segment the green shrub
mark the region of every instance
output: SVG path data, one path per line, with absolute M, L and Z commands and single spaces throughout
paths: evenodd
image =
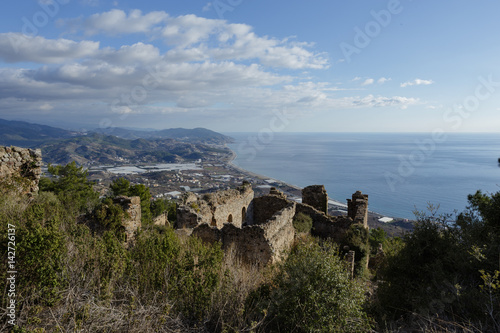
M 96 222 L 101 226 L 115 233 L 115 234 L 120 240 L 125 241 L 125 237 L 123 223 L 123 219 L 129 217 L 127 211 L 126 213 L 119 204 L 115 204 L 111 198 L 106 198 L 99 204 L 98 204 L 92 213 L 92 219 Z
M 139 196 L 141 203 L 141 220 L 144 225 L 149 225 L 152 221 L 151 205 L 151 201 L 152 197 L 150 193 L 149 188 L 142 184 L 137 184 L 131 186 L 129 181 L 121 177 L 113 181 L 110 187 L 114 196 L 124 195 L 125 196 Z
M 370 322 L 363 308 L 365 298 L 363 288 L 356 280 L 352 280 L 344 262 L 340 259 L 336 245 L 326 242 L 321 245 L 315 242 L 309 242 L 305 244 L 299 244 L 292 252 L 286 261 L 281 265 L 278 273 L 272 284 L 262 287 L 259 292 L 260 303 L 264 305 L 262 309 L 267 314 L 266 321 L 266 330 L 273 332 L 365 332 L 370 330 Z
M 350 250 L 355 251 L 355 272 L 356 276 L 363 276 L 367 274 L 367 264 L 369 259 L 370 249 L 369 236 L 369 232 L 362 224 L 358 223 L 350 226 L 343 239 L 342 244 L 344 246 L 348 246 Z
M 496 200 L 498 193 L 489 198 L 479 192 L 469 197 L 470 207 L 454 219 L 451 215 L 434 216 L 421 213 L 417 214 L 418 221 L 413 232 L 404 236 L 404 247 L 388 256 L 386 266 L 380 273 L 383 283 L 379 284 L 378 293 L 383 320 L 389 322 L 402 317 L 410 320 L 414 314 L 424 318 L 438 317 L 442 320 L 455 321 L 460 325 L 468 325 L 472 323 L 484 331 L 499 330 L 500 310 L 498 304 L 498 296 L 491 287 L 486 293 L 487 280 L 490 279 L 490 286 L 496 286 L 494 276 L 499 261 L 498 242 L 500 233 L 496 223 L 498 207 L 500 200 Z M 495 297 L 495 302 L 490 301 Z
M 311 217 L 301 212 L 296 215 L 293 220 L 293 225 L 297 233 L 310 233 L 313 225 L 313 221 Z
M 212 295 L 216 290 L 221 279 L 220 275 L 223 256 L 223 252 L 219 243 L 208 245 L 196 238 L 189 238 L 182 244 L 171 228 L 152 228 L 139 234 L 135 246 L 132 250 L 132 261 L 128 274 L 133 277 L 133 282 L 145 297 L 149 297 L 157 292 L 159 292 L 175 301 L 175 310 L 182 313 L 184 317 L 191 321 L 199 321 L 208 316 Z
M 63 262 L 66 252 L 66 236 L 62 229 L 62 219 L 64 215 L 64 208 L 56 197 L 52 194 L 41 194 L 27 206 L 22 207 L 22 203 L 14 204 L 11 209 L 21 208 L 22 210 L 18 212 L 16 220 L 8 218 L 9 212 L 3 211 L 2 215 L 7 218 L 5 227 L 10 224 L 15 226 L 15 266 L 17 273 L 16 282 L 18 298 L 30 297 L 33 301 L 46 305 L 54 305 L 60 297 L 59 292 L 66 285 L 65 270 Z M 7 230 L 1 234 L 0 249 L 1 253 L 7 253 Z M 2 272 L 2 284 L 5 283 L 5 272 Z

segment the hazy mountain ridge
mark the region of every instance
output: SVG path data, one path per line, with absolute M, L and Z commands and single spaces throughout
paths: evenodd
M 221 144 L 230 143 L 234 141 L 231 137 L 203 128 L 186 129 L 184 128 L 175 128 L 152 131 L 144 131 L 134 130 L 116 127 L 117 128 L 98 129 L 93 131 L 98 133 L 117 136 L 118 137 L 131 140 L 136 139 L 151 139 L 160 138 L 167 139 L 165 138 L 180 140 L 178 141 L 199 142 Z
M 45 142 L 52 140 L 65 139 L 80 135 L 84 133 L 66 130 L 60 128 L 21 121 L 12 121 L 0 119 L 0 145 L 15 145 L 26 146 L 30 148 L 38 147 Z
M 31 148 L 41 148 L 44 162 L 60 164 L 65 164 L 75 160 L 80 165 L 118 163 L 142 163 L 180 162 L 201 159 L 208 155 L 216 153 L 228 153 L 227 149 L 220 146 L 226 143 L 232 142 L 232 138 L 204 128 L 188 129 L 177 128 L 152 132 L 113 128 L 100 131 L 116 133 L 114 135 L 92 132 L 85 133 L 66 130 L 49 126 L 19 121 L 9 121 L 0 119 L 0 145 L 8 146 L 13 145 Z

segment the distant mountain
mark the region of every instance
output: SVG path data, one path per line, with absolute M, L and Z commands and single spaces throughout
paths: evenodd
M 230 137 L 204 128 L 198 128 L 190 129 L 180 128 L 168 129 L 153 131 L 144 131 L 121 128 L 109 128 L 105 129 L 97 129 L 95 132 L 108 135 L 112 135 L 127 139 L 140 139 L 138 138 L 149 139 L 160 138 L 164 139 L 168 138 L 188 142 L 197 142 L 221 144 L 231 143 L 235 141 Z
M 42 143 L 53 140 L 66 139 L 79 135 L 83 134 L 79 132 L 69 131 L 62 129 L 44 125 L 36 124 L 20 121 L 11 121 L 0 119 L 0 145 L 14 145 L 28 147 L 39 147 Z
M 143 139 L 129 140 L 101 134 L 92 133 L 87 136 L 79 137 L 57 141 L 45 144 L 41 148 L 44 161 L 49 163 L 64 164 L 74 161 L 81 165 L 100 164 L 129 163 L 163 163 L 192 161 L 205 158 L 211 154 L 218 153 L 227 153 L 226 149 L 211 146 L 199 143 L 182 142 L 172 139 Z
M 60 164 L 64 164 L 74 161 L 81 165 L 117 163 L 147 163 L 191 161 L 204 158 L 219 153 L 227 154 L 228 150 L 219 146 L 233 141 L 232 138 L 204 128 L 186 129 L 179 128 L 156 131 L 143 131 L 120 128 L 112 128 L 89 133 L 75 132 L 49 126 L 19 121 L 9 121 L 0 119 L 0 145 L 8 146 L 12 145 L 30 148 L 41 148 L 44 162 Z

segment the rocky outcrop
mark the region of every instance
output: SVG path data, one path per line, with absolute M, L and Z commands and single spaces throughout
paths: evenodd
M 38 185 L 41 173 L 42 160 L 41 149 L 29 149 L 17 147 L 0 147 L 0 183 L 11 191 L 32 196 L 38 192 Z

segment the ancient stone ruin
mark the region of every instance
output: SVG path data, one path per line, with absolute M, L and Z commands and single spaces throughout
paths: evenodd
M 365 228 L 368 228 L 368 195 L 364 193 L 363 195 L 361 191 L 357 191 L 352 195 L 352 199 L 347 199 L 348 207 L 348 216 L 352 219 L 357 223 L 362 223 Z
M 31 196 L 38 192 L 38 185 L 41 173 L 42 160 L 41 149 L 30 149 L 15 147 L 0 147 L 0 182 L 3 186 L 8 187 L 11 191 Z
M 249 206 L 254 198 L 254 193 L 250 184 L 245 184 L 235 189 L 206 194 L 201 199 L 191 193 L 184 196 L 181 206 L 177 210 L 177 228 L 194 228 L 200 224 L 206 223 L 213 227 L 222 228 L 225 223 L 230 223 L 240 228 L 245 224 L 247 218 Z
M 323 185 L 312 185 L 307 187 L 302 190 L 302 203 L 309 205 L 322 212 L 328 215 L 328 196 L 326 190 Z
M 177 228 L 192 230 L 192 235 L 198 237 L 207 242 L 221 242 L 224 249 L 233 251 L 247 263 L 266 264 L 281 260 L 293 243 L 295 232 L 292 221 L 297 214 L 302 213 L 310 216 L 313 222 L 311 233 L 317 236 L 340 241 L 352 224 L 361 222 L 367 229 L 368 197 L 357 191 L 350 202 L 348 216 L 333 217 L 327 214 L 328 197 L 324 186 L 320 185 L 307 186 L 302 192 L 304 197 L 301 204 L 288 199 L 280 190 L 271 187 L 270 194 L 255 198 L 250 184 L 245 184 L 234 190 L 221 191 L 199 198 L 191 193 L 186 195 L 177 210 Z
M 140 197 L 136 196 L 132 197 L 122 196 L 118 196 L 113 199 L 114 204 L 119 204 L 128 215 L 129 216 L 122 220 L 122 225 L 125 230 L 125 237 L 126 235 L 125 243 L 127 247 L 133 244 L 135 240 L 135 233 L 141 226 L 141 204 Z

